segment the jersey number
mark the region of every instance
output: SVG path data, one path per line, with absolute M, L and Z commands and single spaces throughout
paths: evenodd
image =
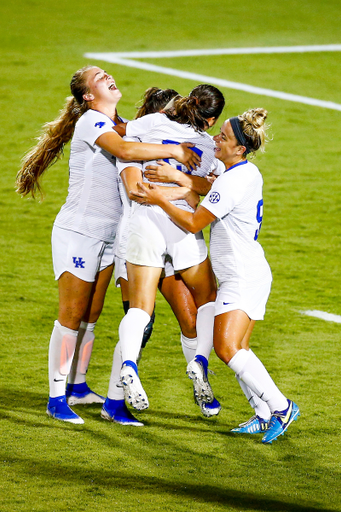
M 258 229 L 256 229 L 254 238 L 255 242 L 258 238 L 261 228 L 263 216 L 263 199 L 262 199 L 258 202 L 257 207 L 257 211 L 256 218 L 259 225 Z
M 196 153 L 201 157 L 203 153 L 203 151 L 194 146 L 194 147 L 189 148 Z M 180 143 L 176 141 L 168 140 L 168 139 L 162 141 L 162 144 L 175 144 L 179 145 Z M 190 173 L 192 172 L 187 170 L 183 171 L 183 167 L 181 165 L 177 165 L 176 168 L 177 170 L 185 172 L 187 174 L 192 174 Z M 164 159 L 165 162 L 169 164 L 169 159 Z

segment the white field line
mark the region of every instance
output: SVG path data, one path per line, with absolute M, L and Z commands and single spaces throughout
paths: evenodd
M 335 44 L 331 45 L 290 46 L 272 47 L 237 48 L 213 49 L 201 49 L 191 50 L 169 51 L 128 52 L 103 53 L 102 55 L 105 55 L 120 58 L 164 58 L 212 55 L 230 55 L 253 54 L 293 53 L 341 51 L 341 44 Z
M 314 317 L 328 321 L 339 323 L 341 323 L 341 316 L 339 315 L 332 314 L 321 311 L 315 310 L 308 310 L 306 311 L 300 311 L 300 313 L 306 315 Z
M 120 65 L 168 75 L 192 80 L 201 83 L 208 83 L 222 87 L 275 98 L 300 103 L 341 111 L 341 104 L 302 96 L 244 84 L 208 76 L 155 65 L 126 58 L 118 57 L 118 55 L 125 55 L 130 56 L 137 53 L 124 54 L 112 53 L 87 53 L 83 56 L 90 59 L 100 60 Z M 149 57 L 159 52 L 140 52 L 138 56 L 142 58 L 142 55 Z M 173 57 L 175 53 L 183 55 L 185 52 L 162 52 Z M 205 50 L 208 52 L 227 52 L 227 50 Z M 340 49 L 332 51 L 341 51 L 341 45 L 332 45 Z M 197 55 L 202 55 L 204 50 L 197 50 Z M 310 48 L 308 47 L 285 47 L 288 48 Z M 270 48 L 264 48 L 260 50 L 270 50 Z M 194 50 L 188 52 L 194 52 Z M 265 51 L 260 53 L 266 53 Z

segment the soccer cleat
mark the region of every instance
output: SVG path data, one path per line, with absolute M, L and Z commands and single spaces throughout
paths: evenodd
M 101 411 L 101 417 L 106 420 L 124 425 L 136 426 L 137 427 L 144 426 L 144 424 L 140 422 L 131 414 L 126 405 L 124 400 L 114 400 L 106 398 Z
M 46 412 L 49 416 L 54 418 L 65 422 L 69 422 L 75 424 L 83 424 L 84 420 L 71 410 L 66 401 L 66 396 L 58 396 L 60 397 L 51 398 L 50 396 Z
M 66 397 L 68 405 L 77 405 L 92 404 L 96 403 L 99 404 L 103 404 L 106 399 L 102 396 L 97 394 L 91 390 L 88 386 L 86 382 L 79 384 L 68 384 L 66 390 Z
M 219 413 L 221 409 L 221 405 L 218 400 L 215 397 L 211 403 L 208 403 L 202 402 L 198 405 L 200 405 L 201 411 L 204 416 L 208 418 L 213 416 L 217 416 Z
M 288 400 L 288 408 L 283 411 L 275 411 L 271 417 L 268 429 L 262 439 L 262 443 L 266 444 L 270 444 L 277 439 L 279 435 L 283 435 L 284 433 L 292 422 L 297 420 L 300 415 L 300 411 L 298 406 L 290 400 Z
M 237 427 L 230 431 L 234 433 L 245 434 L 253 434 L 262 433 L 267 431 L 269 425 L 269 421 L 262 418 L 257 415 L 255 415 L 247 421 L 242 423 Z
M 121 371 L 121 381 L 122 381 L 125 399 L 131 406 L 138 410 L 143 410 L 148 408 L 149 406 L 148 398 L 143 388 L 137 372 L 137 366 L 132 362 L 127 361 L 123 363 Z
M 194 393 L 195 398 L 199 403 L 204 402 L 207 404 L 212 403 L 214 399 L 214 395 L 208 380 L 207 375 L 207 365 L 208 367 L 207 359 L 199 355 L 189 362 L 186 372 L 189 378 L 193 381 Z

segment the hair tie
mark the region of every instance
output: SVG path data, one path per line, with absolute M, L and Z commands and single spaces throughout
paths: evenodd
M 248 154 L 252 151 L 251 150 L 248 144 L 244 134 L 241 128 L 240 121 L 238 117 L 234 117 L 229 119 L 233 132 L 237 140 L 238 144 L 244 146 L 246 149 L 245 153 Z

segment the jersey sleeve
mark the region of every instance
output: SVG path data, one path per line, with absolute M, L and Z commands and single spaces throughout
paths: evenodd
M 126 137 L 141 137 L 148 132 L 155 126 L 155 122 L 159 114 L 149 114 L 147 115 L 132 121 L 128 121 L 126 128 Z
M 216 176 L 219 176 L 225 172 L 225 166 L 223 162 L 215 157 L 212 163 L 210 172 Z
M 115 124 L 110 118 L 100 112 L 90 110 L 86 112 L 82 117 L 79 122 L 77 127 L 78 137 L 86 142 L 90 145 L 93 146 L 100 135 L 109 132 L 113 131 L 113 127 Z
M 240 176 L 226 172 L 217 178 L 213 184 L 210 191 L 202 201 L 201 205 L 211 212 L 217 218 L 221 219 L 234 209 L 235 206 L 240 200 L 243 194 L 243 184 Z

